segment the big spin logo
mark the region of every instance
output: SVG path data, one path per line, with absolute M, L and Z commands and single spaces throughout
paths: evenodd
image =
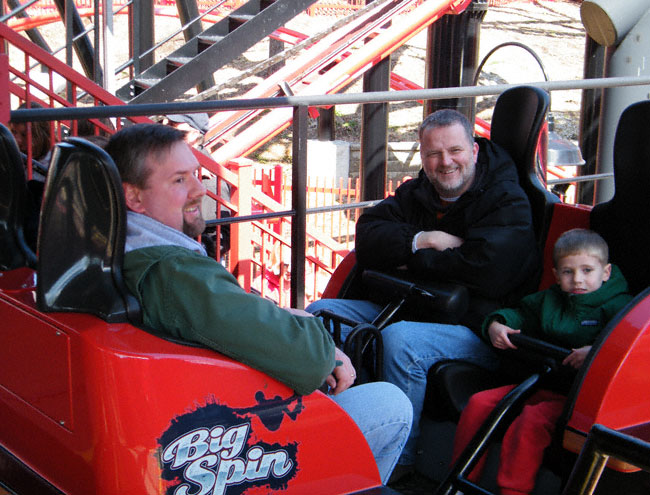
M 273 490 L 286 489 L 290 480 L 294 478 L 297 471 L 297 444 L 291 443 L 286 445 L 270 444 L 261 441 L 251 444 L 250 431 L 250 416 L 257 416 L 269 430 L 278 430 L 285 415 L 292 420 L 296 419 L 302 409 L 302 397 L 295 395 L 287 399 L 266 399 L 259 391 L 256 396 L 259 405 L 249 408 L 233 409 L 221 404 L 209 404 L 174 419 L 171 426 L 159 439 L 162 477 L 169 482 L 167 495 L 207 495 L 240 494 L 253 486 L 266 486 Z

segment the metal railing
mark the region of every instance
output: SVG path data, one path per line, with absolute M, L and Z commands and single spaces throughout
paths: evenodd
M 391 102 L 497 95 L 517 85 L 502 85 L 381 92 L 307 96 L 290 96 L 271 98 L 129 105 L 108 105 L 101 107 L 78 107 L 17 110 L 11 112 L 12 121 L 18 122 L 79 119 L 132 118 L 140 116 L 256 109 L 286 107 L 293 107 L 292 209 L 263 214 L 265 219 L 291 217 L 291 246 L 306 246 L 306 220 L 308 213 L 305 194 L 307 172 L 306 153 L 308 108 L 318 106 Z M 560 81 L 544 81 L 529 84 L 549 91 L 603 88 L 636 85 L 650 85 L 650 76 L 638 77 L 624 77 Z M 291 249 L 291 304 L 295 307 L 303 307 L 305 299 L 305 266 L 306 254 L 304 249 Z M 262 216 L 244 214 L 243 218 L 222 220 L 217 223 L 229 223 L 262 218 Z M 360 208 L 366 205 L 357 203 L 340 208 Z M 586 176 L 579 180 L 600 179 L 600 176 Z
M 564 495 L 590 495 L 594 492 L 609 458 L 617 459 L 638 467 L 650 473 L 650 443 L 618 431 L 611 429 L 599 424 L 594 424 L 591 429 L 563 492 Z

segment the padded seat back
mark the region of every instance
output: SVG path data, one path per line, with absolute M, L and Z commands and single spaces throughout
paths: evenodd
M 535 233 L 540 249 L 544 246 L 545 238 L 552 215 L 553 205 L 560 202 L 559 198 L 546 190 L 544 173 L 537 160 L 537 150 L 544 128 L 545 118 L 550 102 L 549 95 L 543 90 L 530 86 L 519 86 L 505 91 L 498 97 L 492 117 L 490 139 L 508 152 L 516 164 L 520 184 L 528 196 L 531 206 Z
M 613 197 L 610 201 L 596 205 L 590 215 L 591 228 L 601 234 L 609 245 L 611 261 L 619 266 L 627 280 L 631 290 L 635 295 L 650 285 L 650 263 L 648 263 L 648 246 L 650 246 L 650 203 L 649 199 L 650 183 L 650 101 L 644 101 L 630 105 L 625 109 L 620 118 L 616 133 L 614 145 L 614 170 L 615 192 Z
M 25 171 L 20 152 L 10 131 L 4 125 L 0 124 L 0 175 L 1 179 L 0 184 L 0 270 L 9 270 L 25 266 L 36 266 L 36 257 L 32 249 L 27 245 L 24 234 L 24 226 L 28 205 L 28 191 Z
M 136 324 L 140 321 L 140 309 L 136 299 L 127 291 L 122 278 L 122 270 L 126 229 L 126 209 L 119 173 L 111 158 L 104 150 L 82 139 L 72 138 L 56 146 L 45 189 L 38 243 L 39 254 L 37 296 L 37 306 L 43 311 L 66 311 L 90 313 L 110 322 L 130 322 Z

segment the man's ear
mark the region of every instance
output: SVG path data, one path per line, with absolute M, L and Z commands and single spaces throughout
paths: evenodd
M 144 207 L 141 200 L 141 190 L 135 185 L 123 182 L 122 184 L 124 192 L 125 202 L 128 209 L 137 213 L 144 213 Z

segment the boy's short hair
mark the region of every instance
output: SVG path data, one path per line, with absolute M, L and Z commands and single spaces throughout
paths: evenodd
M 553 255 L 553 262 L 555 267 L 557 267 L 559 260 L 567 256 L 586 253 L 597 258 L 605 266 L 608 262 L 609 253 L 607 243 L 599 234 L 591 230 L 577 228 L 565 232 L 558 238 L 554 246 Z

